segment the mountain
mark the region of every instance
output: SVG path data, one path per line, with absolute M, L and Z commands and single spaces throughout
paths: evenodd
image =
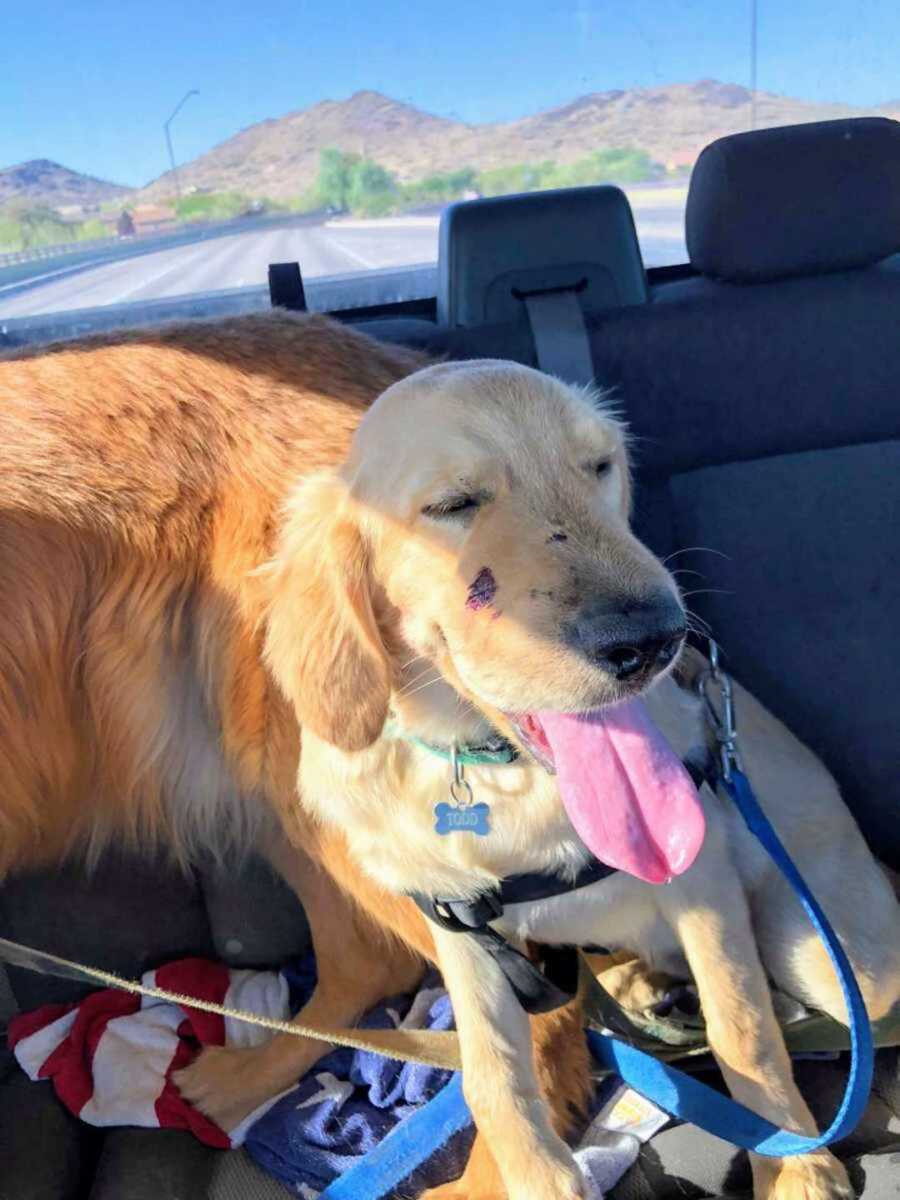
M 13 202 L 20 202 L 32 206 L 44 205 L 56 208 L 74 205 L 90 207 L 129 194 L 132 189 L 71 170 L 50 160 L 39 159 L 0 169 L 0 207 Z
M 283 199 L 297 194 L 314 182 L 321 148 L 333 146 L 371 158 L 408 179 L 429 173 L 436 147 L 470 128 L 462 123 L 432 115 L 372 91 L 359 91 L 345 101 L 322 101 L 306 109 L 250 126 L 177 170 L 181 186 L 217 191 L 234 191 Z M 142 195 L 156 199 L 175 191 L 171 172 L 167 172 L 143 190 Z
M 508 122 L 476 125 L 431 115 L 409 104 L 372 91 L 361 91 L 342 101 L 327 101 L 249 127 L 178 169 L 181 186 L 286 199 L 311 186 L 317 173 L 319 150 L 330 145 L 374 159 L 405 181 L 465 166 L 481 169 L 551 159 L 564 164 L 600 148 L 636 147 L 645 150 L 656 160 L 672 166 L 690 165 L 704 145 L 719 136 L 751 127 L 751 92 L 740 85 L 704 80 L 692 83 L 590 93 L 556 108 Z M 866 114 L 866 110 L 840 104 L 821 104 L 759 91 L 756 96 L 756 126 L 782 125 Z M 143 190 L 143 195 L 153 200 L 175 192 L 171 173 L 166 173 Z M 896 112 L 881 107 L 882 115 L 900 115 L 900 103 Z

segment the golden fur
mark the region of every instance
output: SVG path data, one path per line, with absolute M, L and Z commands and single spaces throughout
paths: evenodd
M 0 871 L 53 860 L 85 841 L 96 851 L 105 837 L 163 841 L 186 857 L 193 846 L 230 842 L 245 847 L 261 817 L 260 797 L 281 812 L 293 811 L 298 732 L 293 716 L 260 662 L 264 597 L 256 570 L 272 556 L 283 502 L 302 473 L 336 465 L 344 459 L 360 415 L 381 390 L 423 362 L 411 352 L 384 349 L 323 319 L 274 316 L 111 336 L 9 358 L 0 367 L 0 481 L 2 545 L 0 667 L 0 770 L 4 783 L 0 820 Z M 188 778 L 183 744 L 186 724 L 208 753 L 199 778 Z
M 301 476 L 343 463 L 361 415 L 382 390 L 426 362 L 414 352 L 383 346 L 321 317 L 275 314 L 104 336 L 0 357 L 0 854 L 0 874 L 48 865 L 76 852 L 94 860 L 112 839 L 145 849 L 161 844 L 186 863 L 198 847 L 223 853 L 258 846 L 294 885 L 309 912 L 321 978 L 308 1019 L 349 1023 L 384 995 L 405 989 L 422 969 L 406 947 L 433 954 L 430 934 L 418 910 L 360 875 L 340 840 L 315 828 L 295 801 L 299 732 L 294 713 L 260 659 L 269 593 L 261 568 L 273 557 L 284 503 Z M 193 1098 L 228 1127 L 295 1078 L 324 1052 L 322 1044 L 275 1038 L 262 1055 L 207 1056 L 191 1088 Z M 587 1061 L 580 1040 L 565 1036 L 572 1018 L 561 1012 L 534 1021 L 539 1067 L 562 1131 L 588 1094 Z M 367 691 L 349 691 L 343 717 L 350 732 L 369 702 Z M 331 615 L 328 605 L 311 611 L 324 637 Z M 360 903 L 349 905 L 331 878 L 342 879 Z
M 453 998 L 461 1039 L 466 1094 L 482 1134 L 464 1178 L 441 1195 L 575 1200 L 582 1184 L 561 1135 L 587 1094 L 587 1066 L 576 1006 L 527 1022 L 491 963 L 467 940 L 427 926 L 404 892 L 464 895 L 515 871 L 577 868 L 586 853 L 564 815 L 553 780 L 527 755 L 513 767 L 471 769 L 472 787 L 491 803 L 492 837 L 435 839 L 432 809 L 447 793 L 446 765 L 399 734 L 446 742 L 477 737 L 496 726 L 515 736 L 508 712 L 597 708 L 649 684 L 649 676 L 626 688 L 559 634 L 588 598 L 676 603 L 675 581 L 628 530 L 628 468 L 622 428 L 595 398 L 521 367 L 490 362 L 429 366 L 416 353 L 380 345 L 323 318 L 277 314 L 100 338 L 0 360 L 0 872 L 50 862 L 77 850 L 96 855 L 110 838 L 168 846 L 185 861 L 196 847 L 260 848 L 295 888 L 309 913 L 321 978 L 303 1019 L 347 1023 L 387 991 L 412 984 L 425 957 L 438 960 Z M 701 991 L 712 1043 L 734 1094 L 775 1121 L 812 1131 L 773 1014 L 764 969 L 839 1018 L 844 1014 L 828 964 L 714 798 L 707 798 L 708 839 L 695 867 L 664 889 L 622 875 L 534 910 L 508 912 L 502 927 L 514 940 L 599 942 L 636 951 L 655 968 L 690 967 Z M 872 1010 L 885 1011 L 900 990 L 895 901 L 823 768 L 745 693 L 739 693 L 749 767 L 782 833 L 847 942 Z M 323 1048 L 281 1038 L 253 1052 L 208 1051 L 179 1078 L 185 1093 L 228 1127 L 311 1065 Z M 773 1200 L 845 1196 L 844 1170 L 827 1153 L 755 1165 L 758 1196 Z M 699 714 L 664 677 L 647 697 L 655 718 L 682 754 L 698 738 Z M 471 604 L 474 581 L 488 564 L 500 582 L 489 603 Z M 475 498 L 467 515 L 446 517 L 445 508 L 459 496 Z M 831 875 L 840 846 L 840 888 Z

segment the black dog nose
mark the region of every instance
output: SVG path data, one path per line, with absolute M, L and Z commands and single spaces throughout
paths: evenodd
M 619 681 L 660 671 L 675 658 L 686 635 L 684 612 L 673 595 L 666 593 L 647 601 L 619 603 L 593 601 L 584 607 L 569 627 L 569 642 L 583 654 Z

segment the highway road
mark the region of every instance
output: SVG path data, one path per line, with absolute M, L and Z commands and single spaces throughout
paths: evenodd
M 402 217 L 373 221 L 339 219 L 322 224 L 244 232 L 80 268 L 43 272 L 42 264 L 36 262 L 34 278 L 0 287 L 0 318 L 13 318 L 247 286 L 266 284 L 268 263 L 299 260 L 304 278 L 353 274 L 375 269 L 434 263 L 437 255 L 437 217 Z M 652 204 L 646 195 L 634 212 L 646 264 L 661 265 L 685 261 L 682 214 L 670 203 Z

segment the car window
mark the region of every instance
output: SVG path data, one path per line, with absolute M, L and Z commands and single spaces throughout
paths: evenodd
M 590 0 L 489 5 L 462 0 L 453 6 L 308 0 L 302 5 L 275 0 L 263 9 L 229 0 L 217 3 L 162 0 L 151 6 L 50 1 L 35 14 L 21 6 L 5 16 L 0 102 L 7 118 L 0 132 L 0 331 L 86 310 L 115 307 L 131 320 L 150 319 L 176 302 L 194 312 L 238 311 L 265 305 L 267 268 L 271 262 L 299 261 L 313 306 L 341 308 L 433 296 L 438 224 L 447 203 L 472 197 L 600 183 L 621 185 L 631 201 L 645 263 L 651 267 L 685 262 L 683 214 L 691 165 L 709 140 L 734 131 L 866 113 L 900 116 L 900 92 L 893 52 L 900 36 L 900 6 L 886 0 L 807 0 L 634 0 L 626 5 Z

